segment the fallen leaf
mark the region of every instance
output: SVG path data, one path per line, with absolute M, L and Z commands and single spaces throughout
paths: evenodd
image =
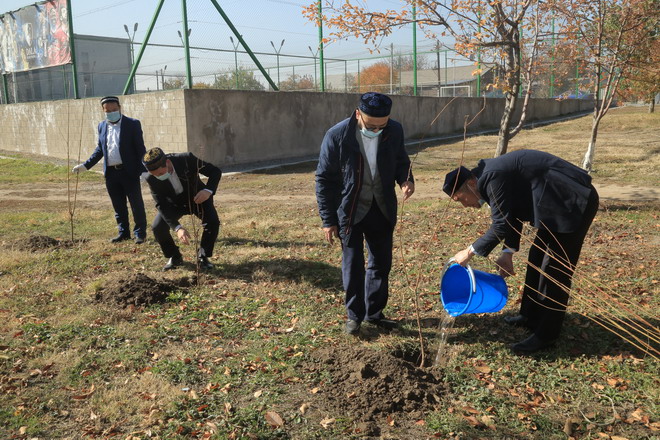
M 491 369 L 491 368 L 486 365 L 479 365 L 474 368 L 479 372 L 485 374 L 490 374 L 492 370 Z
M 309 407 L 310 405 L 306 403 L 302 404 L 299 409 L 302 415 L 304 415 Z
M 319 392 L 319 388 L 317 387 L 314 388 L 309 391 L 313 394 L 315 394 Z
M 265 418 L 267 422 L 268 423 L 274 427 L 282 427 L 284 424 L 284 422 L 279 414 L 273 411 L 269 411 L 265 413 Z
M 254 392 L 253 396 L 256 398 L 259 398 L 263 393 L 263 391 L 261 390 L 257 390 L 259 391 Z
M 328 428 L 331 425 L 335 423 L 335 419 L 333 418 L 326 418 L 322 420 L 321 419 L 320 423 L 324 428 Z

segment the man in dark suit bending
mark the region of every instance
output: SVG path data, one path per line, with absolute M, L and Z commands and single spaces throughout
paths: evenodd
M 496 261 L 502 276 L 514 274 L 513 255 L 519 248 L 523 221 L 538 229 L 529 253 L 520 315 L 505 317 L 507 324 L 528 327 L 534 334 L 511 347 L 515 352 L 532 353 L 552 345 L 558 338 L 566 311 L 573 273 L 587 232 L 598 209 L 599 197 L 591 182 L 591 177 L 583 170 L 564 160 L 545 152 L 530 150 L 518 150 L 493 159 L 481 160 L 473 170 L 459 167 L 446 175 L 443 191 L 466 207 L 480 208 L 485 202 L 490 206 L 492 223 L 488 231 L 471 245 L 453 256 L 457 263 L 465 266 L 474 255 L 487 256 L 500 242 L 504 243 L 501 255 Z
M 163 270 L 170 270 L 183 264 L 182 256 L 170 233 L 170 229 L 176 232 L 178 239 L 186 245 L 190 242 L 190 233 L 178 222 L 183 215 L 194 215 L 201 219 L 203 230 L 197 256 L 199 265 L 203 269 L 210 270 L 215 266 L 208 260 L 212 255 L 220 224 L 217 212 L 213 204 L 213 196 L 216 192 L 222 174 L 219 168 L 198 158 L 191 153 L 165 154 L 161 148 L 152 148 L 144 156 L 143 162 L 149 173 L 146 179 L 157 207 L 158 212 L 152 225 L 152 231 L 163 252 L 164 256 L 169 259 Z M 205 185 L 200 178 L 200 174 L 209 177 Z

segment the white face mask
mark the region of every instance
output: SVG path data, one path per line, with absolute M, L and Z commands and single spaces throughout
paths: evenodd
M 381 129 L 375 132 L 367 129 L 366 128 L 362 128 L 361 131 L 362 135 L 369 138 L 375 138 L 379 136 L 381 134 L 383 130 Z
M 162 181 L 164 181 L 170 178 L 171 175 L 170 172 L 167 172 L 163 174 L 158 176 L 154 176 L 158 179 Z

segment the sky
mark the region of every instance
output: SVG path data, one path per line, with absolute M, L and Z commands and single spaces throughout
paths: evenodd
M 277 61 L 274 48 L 281 50 L 279 60 L 283 78 L 290 73 L 311 74 L 314 63 L 309 47 L 316 49 L 318 42 L 318 28 L 302 16 L 302 8 L 312 0 L 218 0 L 219 4 L 241 34 L 252 51 L 268 53 L 273 55 L 258 55 L 260 62 L 271 69 L 272 77 Z M 159 0 L 72 0 L 74 33 L 111 37 L 128 38 L 124 25 L 133 33 L 134 24 L 139 23 L 134 41 L 142 43 L 156 10 Z M 190 45 L 207 48 L 222 49 L 229 52 L 203 51 L 193 51 L 193 71 L 200 77 L 234 67 L 235 60 L 231 40 L 232 32 L 215 8 L 210 0 L 187 0 L 188 19 L 190 31 Z M 356 59 L 389 54 L 389 45 L 394 44 L 394 52 L 413 52 L 412 26 L 395 31 L 381 42 L 380 52 L 369 52 L 377 48 L 364 44 L 362 40 L 336 41 L 329 42 L 324 49 L 325 59 L 349 59 L 353 61 L 329 63 L 327 68 L 329 75 L 357 71 L 358 65 Z M 178 31 L 183 33 L 181 0 L 165 0 L 149 42 L 159 44 L 182 45 Z M 167 74 L 180 74 L 185 72 L 184 54 L 181 48 L 157 49 L 147 48 L 139 68 L 148 72 L 165 68 Z M 0 0 L 0 15 L 35 3 L 23 0 Z M 429 51 L 436 43 L 425 38 L 423 32 L 417 30 L 418 51 Z M 401 0 L 372 0 L 371 5 L 380 8 L 402 8 Z M 254 66 L 246 54 L 237 53 L 238 65 Z M 291 57 L 286 55 L 306 56 L 311 58 L 305 59 Z M 330 31 L 324 28 L 324 36 L 328 36 Z M 371 61 L 362 60 L 362 66 Z

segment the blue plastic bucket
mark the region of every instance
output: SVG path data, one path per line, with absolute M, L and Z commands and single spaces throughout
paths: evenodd
M 455 263 L 445 268 L 440 285 L 440 295 L 443 306 L 449 315 L 455 317 L 463 314 L 476 313 L 491 313 L 499 311 L 505 306 L 508 298 L 508 289 L 505 281 L 501 276 L 472 269 L 468 266 L 467 268 Z

